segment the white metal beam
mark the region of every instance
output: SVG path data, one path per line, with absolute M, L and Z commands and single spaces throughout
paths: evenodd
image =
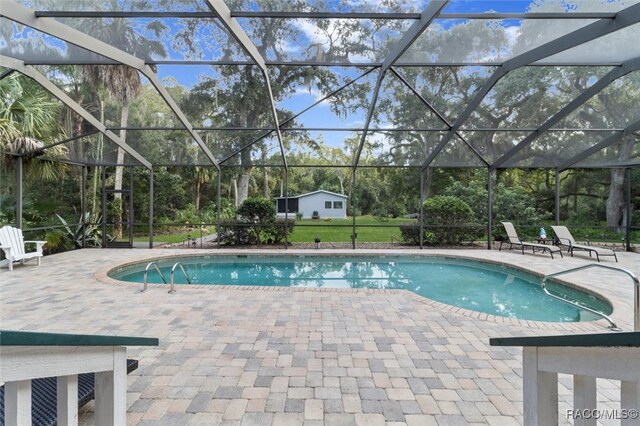
M 533 132 L 528 135 L 521 141 L 498 159 L 490 166 L 492 170 L 500 167 L 524 148 L 528 146 L 535 140 L 546 132 L 552 127 L 607 87 L 614 81 L 632 72 L 640 70 L 640 58 L 635 58 L 612 70 L 588 88 L 563 108 L 548 119 Z
M 230 10 L 223 0 L 205 0 L 205 2 L 209 7 L 218 17 L 233 37 L 247 53 L 256 64 L 266 73 L 266 65 L 265 60 L 244 30 L 240 25 L 236 19 L 231 16 L 231 12 Z
M 56 86 L 34 68 L 25 64 L 21 61 L 16 59 L 0 55 L 0 61 L 3 66 L 13 69 L 31 78 L 37 82 L 44 88 L 88 122 L 98 130 L 146 167 L 151 170 L 151 163 L 147 160 L 115 134 L 109 130 L 98 120 L 81 106 L 72 99 L 63 91 Z
M 429 26 L 447 4 L 449 0 L 431 0 L 425 9 L 421 12 L 420 19 L 412 24 L 400 40 L 389 53 L 384 60 L 381 67 L 383 74 L 389 69 Z
M 631 135 L 635 135 L 635 132 L 640 131 L 640 120 L 637 120 L 625 128 L 622 132 L 616 133 L 606 138 L 597 144 L 567 160 L 558 166 L 558 171 L 563 171 L 571 167 L 577 163 L 602 150 L 616 143 L 625 137 Z
M 24 7 L 13 0 L 3 0 L 2 9 L 0 15 L 20 24 L 28 26 L 44 33 L 48 34 L 89 51 L 96 53 L 122 64 L 136 69 L 148 79 L 175 114 L 214 166 L 219 170 L 219 164 L 209 149 L 196 132 L 191 124 L 149 66 L 143 60 L 66 25 L 52 18 L 38 18 L 33 10 Z
M 489 92 L 501 78 L 509 72 L 521 67 L 538 61 L 569 49 L 630 26 L 640 21 L 640 4 L 635 4 L 618 12 L 614 19 L 604 18 L 590 24 L 510 59 L 504 62 L 488 79 L 483 86 L 476 94 L 453 124 L 451 130 L 443 136 L 440 142 L 429 155 L 423 165 L 425 170 L 433 160 L 450 140 L 454 134 L 471 115 L 484 99 Z
M 393 66 L 391 70 L 402 83 L 411 90 L 430 111 L 434 114 L 446 125 L 448 129 L 451 129 L 452 127 L 451 123 L 438 111 L 432 106 L 430 102 L 423 97 L 418 90 L 411 85 Z M 466 139 L 459 131 L 456 131 L 456 135 L 478 158 L 485 166 L 489 166 L 489 164 L 484 158 Z
M 288 168 L 279 121 L 277 114 L 277 109 L 273 95 L 265 60 L 255 45 L 244 30 L 239 24 L 236 19 L 231 16 L 231 12 L 223 0 L 205 0 L 211 11 L 215 13 L 228 31 L 253 60 L 261 69 L 265 82 L 268 95 L 276 133 L 285 170 Z
M 381 86 L 386 73 L 390 68 L 427 28 L 447 4 L 449 0 L 431 0 L 427 7 L 422 11 L 420 19 L 412 24 L 410 28 L 405 32 L 403 36 L 389 53 L 382 63 L 369 107 L 365 124 L 359 145 L 354 158 L 353 167 L 357 167 L 364 145 L 368 132 Z

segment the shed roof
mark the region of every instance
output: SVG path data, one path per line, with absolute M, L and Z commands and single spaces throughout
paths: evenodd
M 313 195 L 319 193 L 324 193 L 346 199 L 349 197 L 343 194 L 340 194 L 329 191 L 323 190 L 317 190 L 315 191 L 303 194 L 296 196 L 292 196 L 288 197 L 288 199 L 297 198 L 301 198 Z M 276 197 L 276 199 L 283 199 L 286 197 Z

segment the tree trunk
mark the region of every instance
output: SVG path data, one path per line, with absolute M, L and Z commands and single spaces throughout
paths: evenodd
M 433 169 L 432 167 L 428 167 L 424 173 L 425 173 L 423 191 L 421 195 L 421 199 L 425 200 L 429 198 L 433 177 Z
M 91 210 L 94 215 L 97 211 L 97 189 L 98 181 L 100 174 L 100 166 L 95 166 L 93 171 L 92 190 Z M 97 135 L 96 160 L 98 164 L 102 161 L 103 133 L 99 132 Z M 104 102 L 101 100 L 99 100 L 100 118 L 100 123 L 104 125 Z
M 574 175 L 574 179 L 573 186 L 574 190 L 573 205 L 573 210 L 574 214 L 577 213 L 578 203 L 578 181 L 577 176 Z
M 264 190 L 264 197 L 268 199 L 270 198 L 269 184 L 269 180 L 268 169 L 266 168 L 263 169 Z
M 625 203 L 624 196 L 624 181 L 625 169 L 611 169 L 611 179 L 606 206 L 607 226 L 613 230 L 619 232 L 626 225 L 623 221 L 624 217 L 624 207 Z
M 238 208 L 238 188 L 237 179 L 233 178 L 235 179 L 232 179 L 232 186 L 234 203 L 234 207 Z
M 250 169 L 245 169 L 243 168 L 238 180 L 237 185 L 237 205 L 241 205 L 248 197 L 248 193 L 250 177 Z
M 609 194 L 607 199 L 606 208 L 607 226 L 611 229 L 620 232 L 626 227 L 626 211 L 625 207 L 626 203 L 624 192 L 625 169 L 619 168 L 615 169 L 611 169 L 611 178 L 609 190 Z M 629 135 L 623 138 L 623 142 L 618 155 L 618 160 L 624 161 L 629 159 L 635 142 L 635 135 Z
M 114 237 L 118 239 L 122 238 L 122 234 L 123 230 L 122 225 L 122 215 L 123 211 L 122 204 L 122 194 L 115 191 L 114 196 L 113 204 L 114 210 Z M 128 122 L 129 106 L 128 100 L 125 100 L 122 105 L 120 124 L 121 128 L 119 137 L 123 142 L 126 141 L 126 127 Z M 116 166 L 114 189 L 117 191 L 122 190 L 123 184 L 123 179 L 124 167 L 120 166 Z M 117 159 L 117 164 L 122 164 L 124 161 L 125 152 L 122 148 L 118 148 Z
M 345 192 L 344 185 L 344 181 L 345 177 L 338 172 L 336 173 L 340 184 L 341 192 L 339 193 L 344 194 Z
M 76 114 L 72 110 L 67 108 L 67 111 L 65 115 L 64 126 L 66 134 L 72 137 L 80 135 L 82 132 L 82 128 L 83 118 Z M 72 160 L 79 162 L 83 162 L 85 161 L 83 153 L 84 151 L 83 139 L 79 139 L 71 142 L 69 148 L 70 156 Z M 74 87 L 71 91 L 71 95 L 76 102 L 83 103 L 77 85 L 74 85 Z M 81 181 L 82 166 L 74 165 L 71 168 L 73 175 Z
M 200 210 L 200 203 L 201 195 L 202 181 L 201 177 L 197 171 L 196 175 L 195 196 L 195 208 L 198 213 Z
M 241 205 L 248 197 L 249 192 L 249 188 L 251 169 L 251 152 L 250 147 L 241 152 L 241 163 L 242 167 L 240 176 L 238 180 L 237 195 L 237 205 Z
M 269 182 L 268 168 L 264 167 L 263 168 L 263 194 L 265 198 L 270 199 Z M 261 147 L 261 157 L 263 162 L 263 166 L 267 164 L 267 161 L 268 151 L 266 146 Z

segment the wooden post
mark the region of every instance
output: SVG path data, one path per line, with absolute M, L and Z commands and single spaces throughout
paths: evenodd
M 95 405 L 96 421 L 96 425 L 101 426 L 122 425 L 126 425 L 126 397 L 127 393 L 126 362 L 126 347 L 113 347 L 113 371 L 106 371 L 95 373 L 95 391 L 96 401 Z
M 9 382 L 5 383 L 5 423 L 8 425 L 27 426 L 31 426 L 32 422 L 31 411 L 32 406 L 31 397 L 31 380 L 24 380 L 20 381 Z
M 587 376 L 577 375 L 573 375 L 574 389 L 573 407 L 574 412 L 586 412 L 586 410 L 594 410 L 597 406 L 597 395 L 596 378 Z M 595 416 L 588 418 L 576 418 L 574 421 L 574 426 L 597 426 L 597 420 Z
M 77 426 L 78 422 L 78 375 L 71 375 L 69 376 L 61 376 L 57 377 L 57 424 L 60 425 Z
M 623 413 L 631 414 L 634 413 L 635 417 L 630 416 L 621 419 L 621 426 L 628 426 L 637 425 L 640 420 L 638 414 L 640 411 L 640 383 L 637 382 L 621 381 L 621 409 Z
M 523 347 L 523 380 L 524 426 L 553 425 L 558 425 L 558 388 L 557 373 L 538 371 L 538 347 Z

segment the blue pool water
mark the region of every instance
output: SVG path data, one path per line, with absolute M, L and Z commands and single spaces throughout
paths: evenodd
M 171 268 L 175 262 L 181 261 L 193 284 L 339 288 L 405 289 L 427 298 L 447 304 L 500 316 L 522 319 L 563 322 L 587 321 L 598 319 L 593 314 L 553 299 L 543 293 L 540 287 L 540 280 L 532 275 L 519 270 L 477 261 L 436 257 L 346 257 L 208 256 L 176 258 L 157 262 L 168 281 Z M 584 292 L 557 284 L 547 286 L 552 292 L 607 314 L 611 313 L 612 308 L 605 300 Z M 110 271 L 109 275 L 118 280 L 142 283 L 146 262 Z M 148 283 L 163 283 L 160 277 L 155 271 L 149 270 Z M 175 284 L 187 284 L 179 269 L 175 276 Z

